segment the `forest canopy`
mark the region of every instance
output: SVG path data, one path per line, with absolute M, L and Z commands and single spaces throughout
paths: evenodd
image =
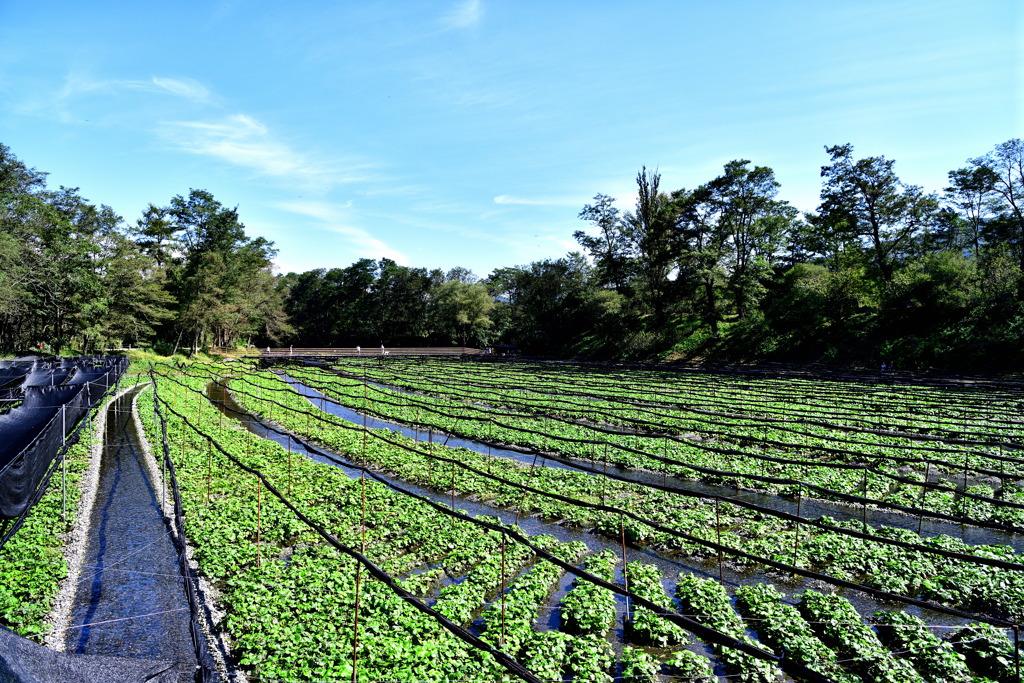
M 858 158 L 851 144 L 826 147 L 819 206 L 801 210 L 783 199 L 773 169 L 742 158 L 726 163 L 719 175 L 694 188 L 664 189 L 658 171 L 642 167 L 636 176 L 638 201 L 632 211 L 621 211 L 611 196 L 599 193 L 578 214 L 584 226 L 573 234 L 582 251 L 523 265 L 498 268 L 484 278 L 463 267 L 446 271 L 364 259 L 345 266 L 274 275 L 274 243 L 247 234 L 237 209 L 224 206 L 207 191 L 194 189 L 162 205 L 150 204 L 131 225 L 106 205 L 91 203 L 75 188 L 48 189 L 45 174 L 27 166 L 0 144 L 0 349 L 8 352 L 43 346 L 53 352 L 149 344 L 167 352 L 211 346 L 296 344 L 302 346 L 511 344 L 531 354 L 601 358 L 822 361 L 972 368 L 1021 368 L 1024 350 L 1024 142 L 1014 138 L 948 172 L 948 187 L 931 192 L 898 178 L 894 160 L 881 156 Z

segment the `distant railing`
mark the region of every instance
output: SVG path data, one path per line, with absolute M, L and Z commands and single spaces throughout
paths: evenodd
M 332 355 L 342 356 L 421 355 L 443 356 L 462 355 L 483 355 L 483 350 L 470 347 L 384 347 L 382 352 L 381 347 L 349 347 L 327 348 L 286 347 L 276 348 L 264 347 L 257 349 L 261 355 L 266 356 L 311 355 L 315 356 Z

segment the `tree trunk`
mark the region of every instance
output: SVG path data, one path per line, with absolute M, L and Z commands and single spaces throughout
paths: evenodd
M 713 337 L 718 338 L 719 334 L 717 307 L 717 301 L 714 289 L 714 282 L 705 280 L 706 320 L 712 333 Z
M 173 348 L 171 356 L 176 355 L 180 344 L 184 329 L 180 329 Z

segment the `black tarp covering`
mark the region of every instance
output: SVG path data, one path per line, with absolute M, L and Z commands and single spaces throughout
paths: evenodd
M 30 365 L 20 365 L 0 368 L 0 387 L 3 387 L 16 381 L 17 380 L 22 380 L 29 371 Z
M 82 367 L 76 368 L 71 378 L 67 380 L 66 385 L 88 384 L 89 401 L 90 405 L 96 402 L 116 380 L 117 373 L 111 366 L 102 366 L 100 367 Z
M 73 655 L 54 651 L 30 641 L 5 628 L 0 627 L 0 683 L 94 683 L 105 681 L 131 683 L 177 683 L 178 677 L 174 663 L 154 660 L 91 655 Z
M 65 436 L 89 409 L 88 392 L 83 384 L 67 386 L 38 387 L 26 389 L 24 403 L 0 417 L 0 465 L 0 518 L 17 518 L 25 509 L 33 492 L 39 484 L 64 441 Z
M 16 400 L 21 399 L 22 403 L 5 414 L 0 415 L 0 519 L 15 519 L 25 512 L 37 488 L 75 425 L 118 379 L 128 365 L 128 358 L 121 356 L 90 356 L 77 359 L 65 359 L 7 362 L 0 372 L 14 368 L 28 373 L 24 380 L 0 391 L 0 399 Z
M 72 372 L 72 368 L 53 368 L 45 367 L 39 367 L 30 372 L 21 385 L 24 388 L 42 386 L 52 386 L 62 384 Z

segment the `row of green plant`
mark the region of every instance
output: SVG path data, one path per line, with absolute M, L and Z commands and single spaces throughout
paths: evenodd
M 627 482 L 610 481 L 563 469 L 533 467 L 460 449 L 450 463 L 443 463 L 429 446 L 381 429 L 370 434 L 413 447 L 412 451 L 400 448 L 388 453 L 387 459 L 371 459 L 375 465 L 417 483 L 476 496 L 495 505 L 520 509 L 525 513 L 566 520 L 581 527 L 618 532 L 619 522 L 617 515 L 521 491 L 500 482 L 529 484 L 543 491 L 553 491 L 586 502 L 614 501 L 619 507 L 645 519 L 714 543 L 721 518 L 721 543 L 759 556 L 790 563 L 796 546 L 799 565 L 841 578 L 887 588 L 898 585 L 907 589 L 904 595 L 920 596 L 968 609 L 985 606 L 984 612 L 1011 617 L 1024 613 L 1024 576 L 964 562 L 953 562 L 918 550 L 898 548 L 811 527 L 797 528 L 782 520 L 722 503 L 717 517 L 713 505 Z M 347 428 L 312 419 L 324 415 L 307 400 L 288 388 L 280 378 L 266 373 L 249 377 L 265 385 L 268 399 L 240 390 L 237 396 L 260 412 L 276 412 L 273 418 L 303 431 L 310 422 L 314 437 L 328 444 L 332 439 L 360 441 L 360 428 Z M 703 542 L 686 541 L 670 533 L 656 532 L 644 524 L 629 519 L 625 530 L 628 539 L 707 559 L 716 554 Z M 923 540 L 910 530 L 882 527 L 876 535 L 912 541 L 921 547 L 958 548 L 957 552 L 1014 558 L 1013 550 L 997 546 L 969 546 L 947 535 Z M 465 465 L 493 475 L 499 482 L 465 469 Z M 891 571 L 901 563 L 911 570 Z
M 945 453 L 960 466 L 964 456 L 979 458 L 974 467 L 984 466 L 986 456 L 992 469 L 1016 466 L 1013 458 L 998 459 L 999 444 L 970 448 L 955 443 L 946 448 L 932 436 L 919 436 L 920 425 L 901 432 L 846 424 L 860 421 L 851 418 L 865 412 L 857 405 L 838 405 L 833 412 L 797 415 L 788 402 L 770 409 L 759 406 L 744 412 L 742 402 L 719 403 L 704 396 L 688 397 L 676 403 L 663 401 L 667 390 L 651 387 L 642 372 L 624 382 L 630 389 L 611 394 L 586 392 L 586 380 L 572 375 L 562 383 L 540 391 L 532 385 L 529 370 L 514 377 L 490 377 L 488 382 L 470 382 L 465 376 L 431 372 L 429 360 L 422 367 L 396 371 L 390 362 L 377 367 L 340 365 L 350 377 L 400 386 L 435 396 L 501 406 L 542 415 L 610 423 L 644 431 L 674 434 L 694 433 L 733 443 L 756 441 L 764 448 L 801 451 L 810 446 L 830 447 L 849 459 L 897 455 L 901 449 L 911 456 L 929 452 Z M 988 392 L 972 392 L 974 408 L 1012 431 L 1002 435 L 1003 441 L 1020 436 L 1019 424 L 1013 418 L 1024 406 L 1018 397 L 1016 401 L 992 402 Z M 903 417 L 910 408 L 904 405 L 896 406 L 890 423 Z M 952 424 L 946 439 L 962 436 L 962 424 Z M 930 405 L 921 409 L 931 415 L 942 411 Z
M 895 536 L 901 540 L 910 543 L 914 543 L 920 540 L 911 532 L 899 532 L 894 530 L 890 532 L 887 532 L 887 536 Z M 1017 561 L 1015 553 L 1009 553 L 1005 552 L 1001 555 L 1005 557 L 1010 561 Z M 486 428 L 489 431 L 495 428 L 493 424 L 488 424 Z M 355 405 L 353 402 L 353 408 L 357 408 L 362 409 L 362 405 Z M 865 480 L 870 481 L 870 476 L 865 474 Z M 757 538 L 750 540 L 753 542 L 757 542 Z M 805 557 L 809 553 L 800 553 Z M 379 403 L 369 403 L 372 405 L 379 405 Z M 459 427 L 461 433 L 465 428 Z M 470 431 L 474 428 L 470 427 L 467 431 Z M 968 502 L 975 503 L 973 500 Z M 761 529 L 765 531 L 770 529 Z M 864 528 L 861 524 L 860 528 Z M 525 436 L 530 436 L 530 433 Z M 794 540 L 799 542 L 799 539 Z M 812 554 L 811 559 L 814 559 Z M 355 402 L 362 402 L 360 400 Z
M 966 663 L 966 657 L 948 642 L 942 640 L 918 617 L 905 612 L 879 611 L 872 616 L 872 620 L 881 641 L 892 650 L 901 652 L 926 679 L 968 683 L 973 679 Z M 978 666 L 985 674 L 992 673 L 992 661 Z M 973 644 L 966 644 L 963 648 L 973 648 Z M 1001 677 L 997 672 L 996 679 Z M 1004 670 L 1001 674 L 1009 673 Z
M 771 584 L 759 583 L 739 587 L 736 591 L 736 604 L 742 615 L 753 623 L 761 641 L 776 652 L 793 658 L 836 683 L 859 683 L 859 677 L 844 671 L 837 662 L 838 658 L 833 650 L 822 643 L 796 608 L 783 602 L 783 594 Z
M 838 382 L 820 380 L 723 377 L 705 373 L 622 370 L 613 375 L 576 368 L 563 368 L 554 364 L 516 364 L 508 368 L 492 364 L 458 363 L 436 359 L 394 360 L 377 369 L 383 376 L 403 374 L 445 380 L 465 386 L 519 391 L 531 396 L 585 396 L 589 399 L 654 405 L 683 411 L 695 407 L 708 411 L 769 417 L 775 415 L 792 418 L 826 419 L 838 427 L 905 431 L 912 435 L 923 431 L 952 438 L 975 438 L 1002 434 L 1005 439 L 1024 436 L 1019 424 L 1008 417 L 1021 409 L 1021 397 L 1011 391 L 959 385 L 942 387 L 906 385 L 887 387 L 883 395 L 878 386 L 861 382 Z M 363 362 L 343 358 L 334 364 L 355 373 L 374 375 L 373 369 Z M 849 391 L 850 386 L 862 391 Z
M 327 544 L 245 471 L 231 464 L 209 441 L 172 414 L 168 419 L 168 434 L 186 515 L 186 530 L 202 573 L 219 589 L 227 617 L 218 626 L 230 636 L 240 664 L 260 677 L 294 680 L 351 678 L 354 657 L 360 679 L 373 680 L 386 675 L 418 680 L 443 680 L 447 678 L 496 679 L 502 672 L 493 659 L 451 635 L 432 618 L 416 610 Z M 493 538 L 486 544 L 472 543 L 482 537 L 479 528 L 453 520 L 371 481 L 352 480 L 336 468 L 309 460 L 236 426 L 234 420 L 226 420 L 199 395 L 164 379 L 159 383 L 166 416 L 172 407 L 237 458 L 264 474 L 294 505 L 350 547 L 366 547 L 367 557 L 382 564 L 397 557 L 396 545 L 420 556 L 411 561 L 417 567 L 430 559 L 449 563 L 453 569 L 473 565 L 493 547 Z M 152 423 L 152 394 L 140 396 L 140 410 L 150 443 L 161 443 Z M 354 648 L 357 580 L 359 584 L 359 638 Z M 205 381 L 182 377 L 189 389 L 202 390 Z
M 484 639 L 514 656 L 518 656 L 522 649 L 535 638 L 543 637 L 543 633 L 534 632 L 533 626 L 542 610 L 548 603 L 549 598 L 557 583 L 564 575 L 564 570 L 554 563 L 543 560 L 510 583 L 503 600 L 492 601 L 484 613 Z M 551 546 L 548 550 L 564 561 L 572 563 L 578 561 L 586 551 L 586 546 L 579 541 Z
M 883 646 L 876 633 L 864 622 L 848 600 L 836 594 L 823 594 L 809 589 L 802 596 L 796 607 L 823 641 L 838 652 L 846 666 L 866 680 L 875 683 L 906 683 L 912 681 L 925 681 L 906 660 L 896 658 Z
M 650 672 L 649 662 L 643 654 L 635 653 L 631 651 L 628 658 L 624 652 L 624 661 L 623 666 L 625 671 L 627 666 L 631 667 L 630 671 L 638 670 L 637 676 L 641 676 L 642 681 L 643 671 Z M 744 666 L 743 655 L 738 656 L 739 663 L 733 665 L 734 670 L 740 675 L 749 678 L 745 680 L 760 680 L 755 677 L 760 675 Z M 881 668 L 885 671 L 892 669 L 899 672 L 901 668 L 901 664 L 892 664 L 884 665 L 876 663 L 876 669 Z M 718 653 L 721 660 L 725 663 L 731 655 L 739 655 L 739 652 L 730 651 L 726 648 L 721 648 L 726 651 Z M 282 397 L 271 390 L 270 382 L 264 385 L 264 396 L 271 395 L 277 398 Z M 888 562 L 884 565 L 891 568 L 901 563 L 900 558 L 896 558 L 890 557 Z M 592 607 L 585 612 L 589 614 L 592 612 L 595 617 L 595 622 L 601 621 L 596 618 L 600 614 L 602 610 L 596 607 Z M 725 627 L 724 623 L 712 620 L 711 624 L 715 626 L 717 630 L 729 632 Z M 275 407 L 275 410 L 279 412 L 279 417 L 287 418 L 287 413 L 285 413 L 282 407 Z M 243 393 L 239 394 L 247 400 L 259 400 L 255 395 L 247 396 Z M 828 546 L 820 546 L 816 549 L 809 549 L 808 552 L 813 553 L 819 552 Z M 835 663 L 836 659 L 836 655 L 834 653 L 830 655 L 829 660 Z M 964 577 L 958 577 L 949 583 L 955 583 L 956 581 L 963 582 Z M 467 475 L 462 471 L 457 479 L 460 481 Z M 602 660 L 597 651 L 592 652 L 598 661 Z M 903 529 L 883 529 L 886 531 L 903 532 Z M 301 399 L 299 405 L 301 411 L 301 400 L 306 400 L 308 409 L 313 407 L 309 405 L 309 401 L 305 399 Z M 875 653 L 880 660 L 883 656 L 882 651 Z M 986 593 L 991 594 L 990 590 L 979 591 L 979 594 Z M 884 673 L 874 672 L 875 676 L 884 676 Z M 1008 549 L 1000 549 L 1002 553 L 1006 554 Z M 439 488 L 447 487 L 442 483 Z M 443 473 L 443 467 L 437 468 Z M 963 544 L 956 547 L 963 549 Z M 571 648 L 566 648 L 566 652 L 571 651 Z M 658 586 L 659 588 L 659 581 L 654 579 Z M 269 402 L 265 397 L 264 404 Z M 878 680 L 888 680 L 883 677 Z M 688 581 L 681 578 L 681 582 Z M 450 485 L 452 480 L 450 477 L 449 483 Z M 989 585 L 988 589 L 992 589 L 991 585 Z M 737 633 L 734 629 L 731 633 Z M 911 678 L 906 680 L 915 680 Z M 729 599 L 725 596 L 726 601 Z M 890 653 L 889 658 L 892 658 Z M 737 626 L 735 623 L 733 627 Z M 946 547 L 949 547 L 947 543 Z M 723 591 L 722 595 L 725 595 Z M 592 585 L 590 588 L 593 589 Z M 930 567 L 930 569 L 935 567 Z
M 169 422 L 170 444 L 182 484 L 190 536 L 196 539 L 195 557 L 222 589 L 229 614 L 224 625 L 235 641 L 243 663 L 261 676 L 295 679 L 337 676 L 351 667 L 355 569 L 289 518 L 263 491 L 262 508 L 255 509 L 251 475 L 236 475 L 219 454 L 179 420 Z M 366 555 L 390 571 L 401 568 L 406 586 L 430 598 L 442 577 L 455 579 L 436 596 L 435 609 L 465 624 L 482 610 L 491 643 L 501 628 L 493 623 L 500 618 L 501 544 L 496 538 L 396 494 L 370 480 L 353 481 L 334 468 L 310 462 L 248 432 L 222 424 L 223 417 L 200 403 L 206 378 L 180 375 L 160 381 L 163 397 L 242 460 L 258 469 L 296 505 L 349 545 L 366 548 Z M 359 614 L 360 638 L 356 663 L 360 678 L 388 674 L 400 680 L 493 679 L 502 675 L 496 665 L 405 606 L 363 573 Z M 566 668 L 579 680 L 607 680 L 616 658 L 606 637 L 533 632 L 530 619 L 519 619 L 520 660 L 535 673 Z M 507 579 L 515 586 L 517 571 L 531 562 L 523 548 L 508 544 L 505 549 Z M 537 543 L 564 557 L 579 557 L 580 544 L 559 545 L 549 538 Z M 348 458 L 364 457 L 358 434 L 337 449 Z M 388 446 L 372 439 L 366 446 L 366 458 L 387 450 Z M 517 591 L 508 590 L 505 602 L 514 601 Z M 506 631 L 514 617 L 506 613 Z M 143 404 L 142 415 L 153 409 Z
M 715 630 L 756 645 L 757 643 L 746 634 L 746 625 L 733 608 L 726 590 L 719 582 L 684 573 L 679 575 L 675 588 L 675 595 L 682 611 Z M 734 648 L 713 643 L 714 652 L 724 664 L 726 673 L 745 683 L 769 683 L 778 679 L 781 673 L 768 662 L 756 659 Z
M 689 641 L 685 631 L 676 625 L 657 616 L 653 611 L 641 606 L 633 607 L 627 626 L 632 638 L 635 642 L 661 648 L 680 645 Z M 671 609 L 674 605 L 662 586 L 662 572 L 654 565 L 638 562 L 629 562 L 626 568 L 626 579 L 633 592 L 666 609 Z
M 830 492 L 973 520 L 1024 527 L 1024 508 L 1007 505 L 1007 501 L 1024 505 L 1024 495 L 1014 487 L 1002 491 L 999 499 L 987 484 L 972 484 L 966 489 L 971 498 L 958 494 L 952 484 L 940 484 L 941 489 L 921 487 L 926 473 L 900 471 L 900 461 L 874 460 L 872 471 L 836 467 L 805 455 L 807 444 L 799 454 L 781 453 L 782 457 L 799 461 L 786 464 L 762 459 L 765 454 L 761 446 L 745 442 L 730 445 L 727 453 L 682 439 L 660 438 L 654 435 L 624 435 L 540 416 L 509 413 L 468 403 L 431 404 L 433 399 L 408 395 L 377 387 L 366 389 L 356 380 L 330 377 L 312 370 L 291 370 L 293 376 L 349 407 L 387 419 L 452 433 L 463 438 L 499 442 L 559 454 L 564 457 L 598 460 L 621 466 L 659 471 L 712 484 L 729 485 L 792 495 L 796 490 L 813 497 L 831 497 Z M 802 487 L 795 484 L 748 479 L 752 476 L 796 480 L 823 490 Z M 935 471 L 952 471 L 952 463 L 942 462 Z

